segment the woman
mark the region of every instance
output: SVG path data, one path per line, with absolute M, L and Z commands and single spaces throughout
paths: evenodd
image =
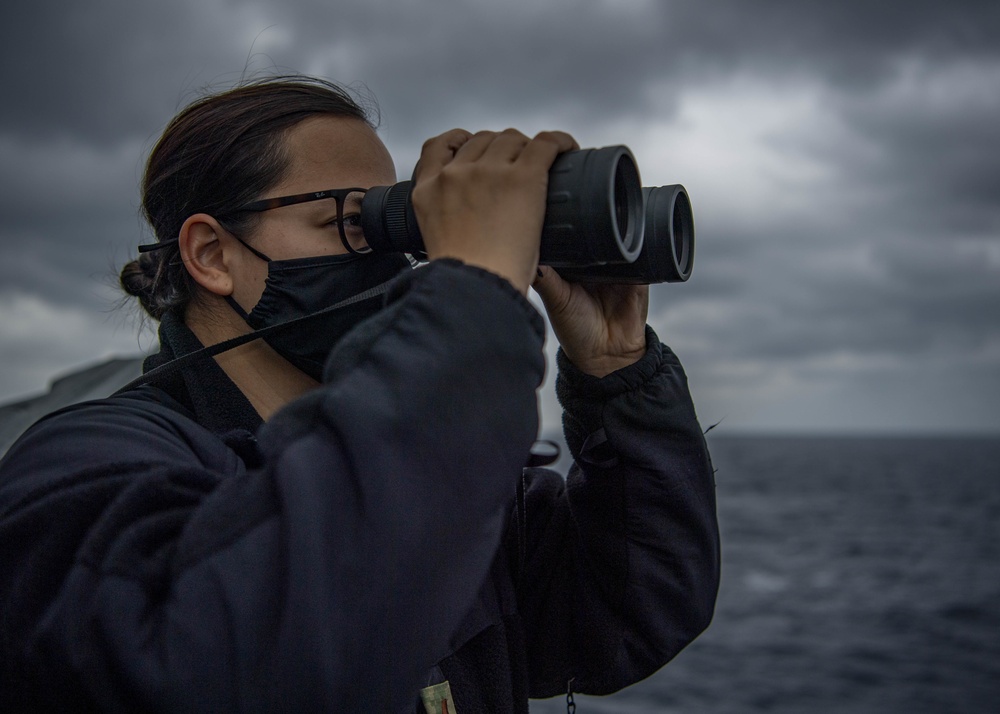
M 147 361 L 147 371 L 213 344 L 309 314 L 371 289 L 385 294 L 306 320 L 102 401 L 70 407 L 35 424 L 0 463 L 1 709 L 199 710 L 527 712 L 527 698 L 566 691 L 609 693 L 651 674 L 708 625 L 718 584 L 718 548 L 711 466 L 679 362 L 646 325 L 647 288 L 573 285 L 537 264 L 548 168 L 558 153 L 577 146 L 569 135 L 450 131 L 424 144 L 412 195 L 430 263 L 414 271 L 403 256 L 367 256 L 357 222 L 358 190 L 395 182 L 393 163 L 362 109 L 337 87 L 309 78 L 276 78 L 204 98 L 176 116 L 150 155 L 143 185 L 143 208 L 158 240 L 122 271 L 122 284 L 160 324 L 161 351 Z M 557 388 L 576 465 L 567 481 L 545 469 L 523 468 L 538 427 L 535 391 L 543 378 L 543 320 L 525 296 L 531 284 L 540 294 L 561 344 Z

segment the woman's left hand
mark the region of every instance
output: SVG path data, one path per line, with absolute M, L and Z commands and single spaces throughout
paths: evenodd
M 533 287 L 541 298 L 555 333 L 566 355 L 577 368 L 586 373 L 600 377 L 637 362 L 646 352 L 645 326 L 648 310 L 648 285 L 610 284 L 584 284 L 567 282 L 550 266 L 539 266 L 539 277 L 533 282 Z

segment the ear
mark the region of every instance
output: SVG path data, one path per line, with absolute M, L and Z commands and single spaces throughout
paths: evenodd
M 232 294 L 234 283 L 226 253 L 230 249 L 231 237 L 213 217 L 200 212 L 187 218 L 180 229 L 178 240 L 181 257 L 188 272 L 199 285 L 214 294 L 224 296 Z

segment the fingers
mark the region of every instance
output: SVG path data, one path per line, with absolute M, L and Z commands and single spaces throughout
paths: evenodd
M 540 266 L 532 286 L 541 298 L 553 329 L 566 356 L 582 371 L 600 377 L 632 364 L 644 356 L 646 347 L 645 326 L 648 314 L 649 289 L 646 285 L 568 283 L 550 266 Z
M 545 131 L 538 134 L 526 145 L 518 158 L 518 161 L 530 165 L 540 166 L 547 170 L 552 164 L 558 154 L 580 148 L 572 136 L 564 132 L 558 131 Z
M 502 132 L 484 131 L 476 133 L 462 148 L 456 155 L 454 160 L 456 164 L 472 163 L 484 158 L 509 162 L 515 160 L 529 139 L 514 129 L 508 129 Z
M 578 147 L 576 141 L 566 132 L 550 131 L 541 132 L 531 139 L 516 129 L 507 129 L 501 132 L 479 132 L 456 154 L 455 162 L 473 161 L 483 158 L 524 164 L 528 167 L 548 169 L 558 154 Z
M 558 153 L 576 147 L 576 142 L 564 132 L 543 132 L 531 139 L 513 128 L 500 132 L 481 132 L 474 134 L 459 129 L 447 132 L 425 143 L 412 192 L 413 207 L 429 259 L 452 258 L 489 270 L 507 279 L 524 294 L 535 277 L 546 204 L 547 174 Z
M 539 167 L 547 170 L 559 153 L 580 148 L 574 138 L 565 132 L 553 131 L 541 132 L 531 139 L 516 129 L 507 129 L 501 132 L 483 131 L 473 134 L 463 129 L 454 129 L 426 141 L 413 177 L 417 178 L 424 172 L 436 173 L 448 163 L 464 164 L 473 163 L 484 158 L 504 162 L 517 162 L 525 164 L 527 168 Z
M 456 128 L 427 140 L 423 145 L 420 158 L 414 170 L 414 178 L 418 180 L 423 173 L 437 174 L 441 168 L 452 161 L 459 150 L 472 139 L 473 135 L 469 132 L 463 129 Z

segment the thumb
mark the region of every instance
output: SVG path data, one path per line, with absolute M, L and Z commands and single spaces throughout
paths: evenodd
M 540 297 L 546 309 L 549 314 L 561 312 L 565 309 L 570 299 L 571 285 L 549 266 L 539 264 L 535 280 L 532 282 L 532 287 Z

